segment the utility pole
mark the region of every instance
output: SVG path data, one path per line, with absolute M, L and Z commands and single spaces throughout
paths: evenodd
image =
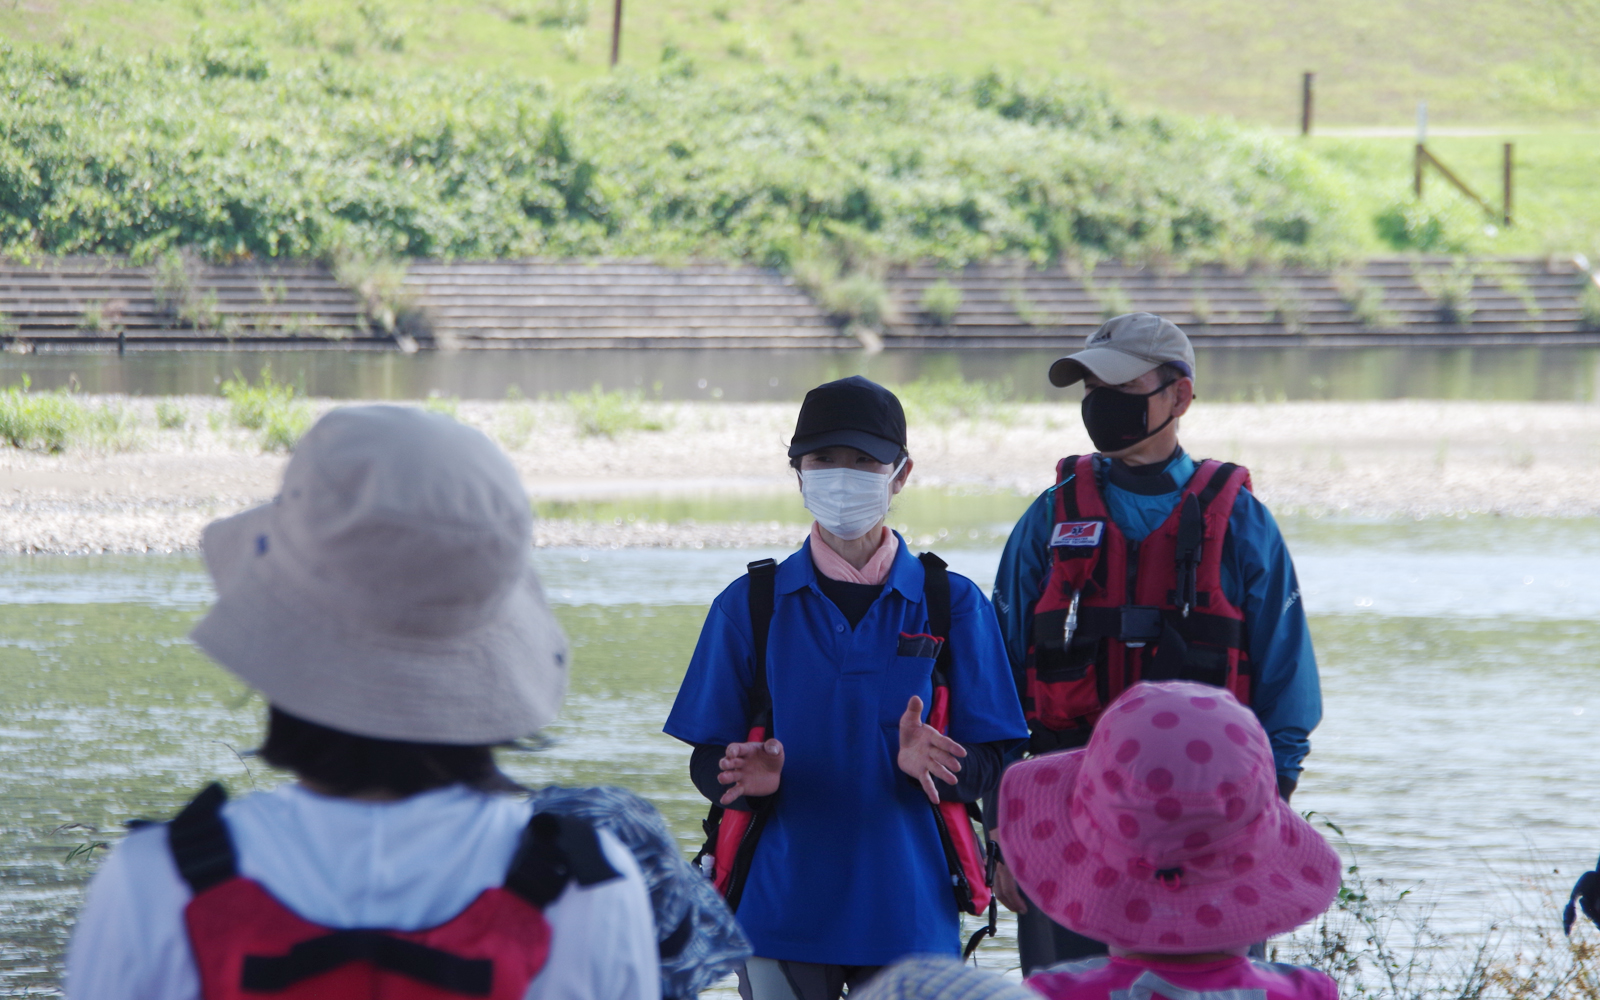
M 623 10 L 623 0 L 614 0 L 614 12 L 610 59 L 610 67 L 615 68 L 619 60 Z
M 1304 72 L 1303 77 L 1302 110 L 1301 123 L 1302 136 L 1309 136 L 1312 128 L 1313 108 L 1313 96 L 1315 72 Z

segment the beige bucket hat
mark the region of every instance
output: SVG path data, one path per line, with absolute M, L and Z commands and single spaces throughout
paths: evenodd
M 1085 349 L 1054 361 L 1049 370 L 1049 380 L 1057 387 L 1070 386 L 1090 374 L 1109 385 L 1120 385 L 1133 380 L 1165 363 L 1176 363 L 1192 378 L 1195 371 L 1195 356 L 1188 338 L 1180 328 L 1165 318 L 1144 311 L 1117 316 L 1105 322 L 1086 340 Z
M 270 503 L 212 523 L 203 532 L 202 549 L 219 597 L 191 635 L 203 651 L 287 712 L 338 730 L 374 738 L 450 744 L 490 744 L 528 735 L 554 719 L 566 691 L 568 646 L 530 565 L 532 511 L 511 461 L 485 435 L 444 416 L 409 407 L 373 404 L 335 409 L 319 420 L 303 438 L 285 469 L 281 493 Z

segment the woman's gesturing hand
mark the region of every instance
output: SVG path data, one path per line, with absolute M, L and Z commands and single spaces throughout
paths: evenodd
M 899 740 L 898 767 L 921 785 L 930 802 L 937 806 L 939 800 L 938 793 L 932 779 L 936 777 L 950 785 L 955 785 L 958 780 L 955 773 L 962 770 L 958 758 L 966 756 L 966 751 L 961 745 L 922 721 L 923 704 L 919 696 L 912 696 L 899 722 Z
M 719 764 L 721 771 L 717 778 L 721 784 L 734 786 L 720 798 L 720 804 L 726 807 L 743 795 L 763 796 L 775 793 L 779 786 L 784 757 L 783 745 L 775 738 L 763 742 L 750 742 L 730 744 Z

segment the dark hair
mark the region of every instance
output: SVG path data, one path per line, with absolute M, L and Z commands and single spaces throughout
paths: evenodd
M 1193 379 L 1193 374 L 1186 370 L 1186 365 L 1174 362 L 1165 362 L 1158 366 L 1156 370 L 1160 382 L 1165 383 L 1174 381 L 1183 378 Z
M 801 469 L 801 465 L 804 455 L 791 457 L 788 462 L 793 470 L 798 471 Z M 893 462 L 887 464 L 897 465 L 909 457 L 908 449 L 901 448 L 896 458 Z
M 270 705 L 265 739 L 258 752 L 263 761 L 312 781 L 333 794 L 344 796 L 377 791 L 403 797 L 458 783 L 483 792 L 523 790 L 498 769 L 490 745 L 451 745 L 370 738 L 347 733 L 300 718 Z

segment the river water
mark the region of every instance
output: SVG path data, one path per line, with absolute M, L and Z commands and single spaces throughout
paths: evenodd
M 858 373 L 888 384 L 957 377 L 988 381 L 1022 402 L 1058 398 L 1044 377 L 1049 364 L 1061 351 L 893 349 L 871 357 L 858 350 L 687 350 L 665 351 L 567 350 L 426 352 L 407 356 L 394 351 L 331 350 L 306 351 L 135 351 L 121 357 L 111 353 L 0 354 L 0 388 L 26 374 L 40 388 L 77 387 L 89 392 L 146 395 L 210 394 L 237 371 L 253 379 L 268 364 L 278 379 L 294 383 L 314 397 L 410 400 L 432 395 L 470 399 L 502 399 L 511 391 L 530 397 L 586 390 L 597 383 L 607 389 L 635 389 L 669 400 L 724 399 L 734 401 L 799 400 L 811 386 Z M 1507 346 L 1474 348 L 1209 348 L 1195 349 L 1204 398 L 1221 401 L 1415 398 L 1583 401 L 1600 399 L 1600 348 Z
M 1593 793 L 1595 719 L 1600 713 L 1600 523 L 1487 519 L 1359 523 L 1301 518 L 1287 520 L 1322 670 L 1326 712 L 1295 804 L 1338 823 L 1367 873 L 1423 887 L 1444 927 L 1470 933 L 1499 915 L 1507 888 L 1527 879 L 1560 882 L 1587 865 L 1600 841 L 1600 802 Z M 169 815 L 207 780 L 222 779 L 236 794 L 283 780 L 245 753 L 259 737 L 261 701 L 197 653 L 184 637 L 213 593 L 198 559 L 187 557 L 0 558 L 0 898 L 0 995 L 54 995 L 73 911 L 98 858 L 130 817 Z M 780 551 L 546 550 L 535 557 L 576 649 L 572 692 L 543 749 L 504 753 L 506 769 L 527 784 L 623 784 L 660 806 L 687 851 L 694 849 L 705 804 L 688 784 L 686 749 L 659 732 L 709 600 L 752 559 Z M 909 525 L 939 543 L 955 569 L 989 587 L 999 555 L 994 533 L 976 527 L 1013 516 L 1023 498 L 995 497 L 993 511 L 945 526 Z M 1003 970 L 1016 964 L 1009 920 L 999 942 L 985 946 L 983 963 Z

